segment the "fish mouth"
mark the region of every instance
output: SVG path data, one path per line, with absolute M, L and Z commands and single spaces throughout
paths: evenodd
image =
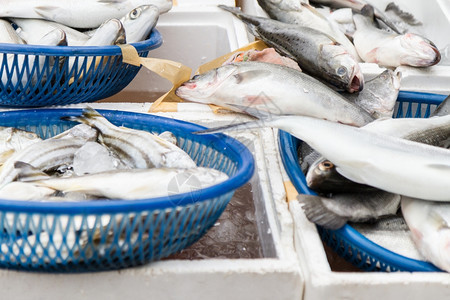
M 434 65 L 440 62 L 441 58 L 441 54 L 439 50 L 437 48 L 433 43 L 430 44 L 431 48 L 435 53 L 435 57 L 433 61 L 432 60 L 432 65 Z
M 348 87 L 348 90 L 350 93 L 362 91 L 364 86 L 364 82 L 363 75 L 360 73 L 356 73 L 358 74 L 354 74 L 353 77 L 352 77 Z

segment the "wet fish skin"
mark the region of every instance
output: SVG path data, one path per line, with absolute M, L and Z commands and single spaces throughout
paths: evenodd
M 363 90 L 355 94 L 346 94 L 345 97 L 351 101 L 362 107 L 367 111 L 375 118 L 382 118 L 384 117 L 391 118 L 393 114 L 397 98 L 400 88 L 401 76 L 400 72 L 396 73 L 389 69 L 387 69 L 374 78 L 366 82 Z
M 373 221 L 384 217 L 396 215 L 400 205 L 401 196 L 380 190 L 378 191 L 355 193 L 340 193 L 335 194 L 330 198 L 302 194 L 298 195 L 298 201 L 304 204 L 302 207 L 308 219 L 312 222 L 328 229 L 335 230 L 340 228 L 348 222 L 362 222 Z
M 334 39 L 344 47 L 357 61 L 360 59 L 358 53 L 353 45 L 343 32 L 340 31 L 337 24 L 327 19 L 323 16 L 315 9 L 311 5 L 297 1 L 284 1 L 262 0 L 258 0 L 258 3 L 271 18 L 285 23 L 294 24 L 315 29 L 328 35 Z
M 12 127 L 6 127 L 0 126 L 0 164 L 3 164 L 13 153 L 41 140 L 41 138 L 35 133 L 22 130 Z
M 245 130 L 267 126 L 279 128 L 306 142 L 313 148 L 336 165 L 338 173 L 353 181 L 366 184 L 393 193 L 411 197 L 435 201 L 450 201 L 450 186 L 447 181 L 450 176 L 450 159 L 449 150 L 370 131 L 320 119 L 302 116 L 271 116 L 271 118 L 243 124 L 234 125 L 196 132 L 200 134 L 205 134 L 230 130 Z
M 12 18 L 11 17 L 11 21 L 15 23 L 20 28 L 19 35 L 29 44 L 39 44 L 40 40 L 47 34 L 52 31 L 56 29 L 60 29 L 64 31 L 66 35 L 67 41 L 68 46 L 79 46 L 84 45 L 89 38 L 86 34 L 72 28 L 55 22 L 39 19 Z
M 428 201 L 406 197 L 402 197 L 401 204 L 402 213 L 411 232 L 412 238 L 418 250 L 424 258 L 443 270 L 450 272 L 450 254 L 449 250 L 450 240 L 450 207 L 447 203 Z
M 449 115 L 450 113 L 450 95 L 443 100 L 443 101 L 435 110 L 430 116 L 442 116 Z
M 359 55 L 365 62 L 376 63 L 382 66 L 391 67 L 397 67 L 401 65 L 406 65 L 416 67 L 428 67 L 437 64 L 440 60 L 441 56 L 439 51 L 435 45 L 428 39 L 412 33 L 408 33 L 401 35 L 394 33 L 389 33 L 374 27 L 370 18 L 356 13 L 353 17 L 357 29 L 353 36 L 353 41 Z
M 334 164 L 324 157 L 321 157 L 315 161 L 306 172 L 306 180 L 308 187 L 317 192 L 322 193 L 346 193 L 367 192 L 377 190 L 370 186 L 354 182 L 346 178 L 338 173 Z
M 74 153 L 88 141 L 92 141 L 93 137 L 86 138 L 81 136 L 76 138 L 60 138 L 59 137 L 42 140 L 31 144 L 10 156 L 0 170 L 0 188 L 13 181 L 18 176 L 19 172 L 14 166 L 17 161 L 21 161 L 27 163 L 40 170 L 50 170 L 64 164 L 68 164 L 72 162 Z M 64 134 L 63 136 L 70 136 L 70 130 Z
M 143 5 L 136 8 L 131 11 L 126 15 L 120 19 L 123 25 L 125 30 L 127 43 L 131 43 L 138 42 L 143 40 L 149 35 L 151 31 L 155 26 L 158 20 L 159 16 L 159 10 L 157 6 L 153 5 Z
M 167 196 L 179 193 L 191 192 L 195 190 L 208 187 L 226 180 L 229 177 L 224 173 L 214 169 L 199 167 L 189 169 L 179 168 L 161 168 L 145 169 L 115 170 L 86 175 L 78 177 L 54 178 L 32 181 L 28 184 L 45 187 L 64 192 L 79 192 L 103 198 L 131 200 Z M 187 184 L 183 184 L 183 180 L 188 180 Z
M 74 121 L 86 124 L 96 129 L 100 132 L 102 143 L 108 147 L 112 151 L 117 153 L 119 157 L 128 167 L 135 168 L 171 167 L 188 168 L 193 168 L 197 166 L 189 155 L 175 145 L 146 131 L 133 129 L 124 127 L 118 127 L 109 122 L 108 120 L 92 108 L 89 107 L 83 110 L 82 116 L 69 116 L 61 118 L 64 120 Z
M 450 134 L 450 115 L 447 116 L 421 119 L 417 118 L 381 119 L 365 125 L 362 129 L 384 134 L 439 147 L 448 148 L 450 144 L 449 140 Z M 306 179 L 308 186 L 315 191 L 324 193 L 360 190 L 364 190 L 365 187 L 370 188 L 365 185 L 361 185 L 351 181 L 338 173 L 335 167 L 331 162 L 324 158 L 318 158 L 311 166 L 306 173 Z
M 154 5 L 158 7 L 160 13 L 164 13 L 168 11 L 172 8 L 172 0 L 70 0 L 66 1 L 44 0 L 23 0 L 19 1 L 11 0 L 3 0 L 0 9 L 0 17 L 31 18 L 44 19 L 60 23 L 75 28 L 94 28 L 99 27 L 105 20 L 116 18 L 121 18 L 130 11 L 141 5 Z
M 358 61 L 333 39 L 327 35 L 318 30 L 293 24 L 289 24 L 266 18 L 252 16 L 241 12 L 237 8 L 219 5 L 219 7 L 232 13 L 243 21 L 248 27 L 250 32 L 264 41 L 268 45 L 273 47 L 279 52 L 297 61 L 302 69 L 304 71 L 320 79 L 324 82 L 345 90 L 351 93 L 363 90 L 364 80 L 363 75 L 359 66 Z
M 241 62 L 226 65 L 199 75 L 181 85 L 176 91 L 177 95 L 186 100 L 203 103 L 211 103 L 235 110 L 240 111 L 236 106 L 245 107 L 247 112 L 251 108 L 276 114 L 306 115 L 357 126 L 361 126 L 373 121 L 373 117 L 361 108 L 351 103 L 345 98 L 322 83 L 308 75 L 288 67 L 262 62 Z

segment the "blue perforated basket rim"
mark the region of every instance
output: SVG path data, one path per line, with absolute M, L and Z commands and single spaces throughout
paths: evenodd
M 391 251 L 371 241 L 349 225 L 347 225 L 337 230 L 327 230 L 330 234 L 334 233 L 352 244 L 372 257 L 401 271 L 420 272 L 435 272 L 441 270 L 432 264 L 427 262 L 409 258 Z M 285 131 L 279 130 L 279 145 L 280 155 L 286 171 L 297 192 L 312 195 L 316 195 L 316 193 L 308 188 L 305 177 L 298 162 L 298 155 L 297 150 L 300 141 Z M 400 91 L 398 101 L 439 104 L 448 96 L 436 94 L 413 92 L 406 92 Z
M 106 56 L 121 55 L 122 53 L 120 47 L 115 45 L 105 46 L 45 46 L 41 45 L 19 44 L 0 43 L 0 53 L 22 54 L 35 55 L 62 56 Z M 136 48 L 137 52 L 149 51 L 158 47 L 162 44 L 162 37 L 158 30 L 153 29 L 148 39 L 143 41 L 129 44 Z
M 80 202 L 65 202 L 61 203 L 25 201 L 0 199 L 0 210 L 27 212 L 68 214 L 91 213 L 116 213 L 152 209 L 156 210 L 188 205 L 214 198 L 226 193 L 231 192 L 248 182 L 254 173 L 254 160 L 250 151 L 241 143 L 235 139 L 222 134 L 206 135 L 195 135 L 189 133 L 205 129 L 205 127 L 192 123 L 180 120 L 167 118 L 155 115 L 114 110 L 96 110 L 106 117 L 122 118 L 127 121 L 153 123 L 174 133 L 181 132 L 185 135 L 191 136 L 193 140 L 204 141 L 203 144 L 209 143 L 214 144 L 216 148 L 222 148 L 227 157 L 235 161 L 237 165 L 236 173 L 223 182 L 204 189 L 169 196 L 135 200 L 104 200 Z M 29 109 L 13 111 L 0 112 L 0 125 L 3 118 L 28 118 L 32 114 L 38 113 L 42 118 L 56 116 L 78 115 L 82 114 L 82 109 Z

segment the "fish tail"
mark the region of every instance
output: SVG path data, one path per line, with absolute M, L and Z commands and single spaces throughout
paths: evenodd
M 210 134 L 228 131 L 240 131 L 250 129 L 254 129 L 263 127 L 270 126 L 272 121 L 276 120 L 276 116 L 275 116 L 269 112 L 263 111 L 253 107 L 231 104 L 229 106 L 233 107 L 254 117 L 259 119 L 255 121 L 246 122 L 235 124 L 228 125 L 207 129 L 194 132 L 196 134 Z
M 224 5 L 218 5 L 218 7 L 231 13 L 240 19 L 246 24 L 249 25 L 253 25 L 257 26 L 260 25 L 260 18 L 258 17 L 252 16 L 244 13 L 239 9 L 235 7 L 232 7 Z
M 336 230 L 342 227 L 347 223 L 348 219 L 344 217 L 338 215 L 326 208 L 326 207 L 321 200 L 321 197 L 312 195 L 300 194 L 296 197 L 298 201 L 303 204 L 302 208 L 308 220 L 327 229 Z
M 96 119 L 97 118 L 103 118 L 103 116 L 94 109 L 91 107 L 87 106 L 87 107 L 83 109 L 82 115 L 78 116 L 64 116 L 60 117 L 61 120 L 70 121 L 72 121 L 86 124 L 92 126 L 92 120 Z
M 17 176 L 17 180 L 20 181 L 25 182 L 41 180 L 50 178 L 51 177 L 47 174 L 41 171 L 30 164 L 20 161 L 16 161 L 14 164 L 14 168 L 19 170 L 19 172 Z

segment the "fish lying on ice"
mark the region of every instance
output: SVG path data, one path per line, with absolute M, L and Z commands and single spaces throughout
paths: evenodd
M 437 64 L 440 60 L 441 56 L 439 51 L 435 45 L 429 40 L 421 36 L 412 33 L 408 33 L 401 35 L 394 33 L 390 33 L 375 27 L 370 17 L 359 14 L 355 14 L 353 18 L 357 29 L 353 36 L 353 41 L 358 53 L 364 62 L 372 63 L 376 63 L 382 66 L 391 67 L 397 67 L 401 65 L 406 65 L 416 67 L 428 67 Z M 364 13 L 371 15 L 370 9 Z
M 363 109 L 348 100 L 322 83 L 308 75 L 293 69 L 283 66 L 268 63 L 256 62 L 243 62 L 226 65 L 196 76 L 176 89 L 176 94 L 183 99 L 196 102 L 214 104 L 239 111 L 236 106 L 254 108 L 276 114 L 307 115 L 356 126 L 362 126 L 373 121 L 373 117 Z
M 142 169 L 114 170 L 79 176 L 60 178 L 45 178 L 34 180 L 36 177 L 26 178 L 28 183 L 36 186 L 48 188 L 63 192 L 79 192 L 103 198 L 131 200 L 167 196 L 174 194 L 190 192 L 211 186 L 224 181 L 229 178 L 225 173 L 211 168 L 196 167 L 191 169 L 179 168 L 162 168 Z M 21 162 L 16 162 L 15 165 L 19 173 L 27 173 L 29 165 Z M 37 174 L 41 176 L 46 176 L 43 174 Z
M 14 166 L 17 161 L 21 161 L 27 163 L 40 170 L 50 170 L 64 164 L 70 164 L 73 160 L 74 153 L 88 141 L 94 141 L 97 137 L 97 132 L 95 129 L 91 129 L 91 134 L 82 136 L 72 137 L 71 131 L 75 132 L 79 132 L 78 128 L 74 127 L 64 134 L 51 138 L 39 141 L 31 144 L 9 157 L 0 170 L 0 187 L 2 187 L 8 183 L 11 182 L 18 176 L 19 172 Z
M 241 130 L 267 126 L 279 128 L 306 142 L 314 149 L 337 166 L 337 171 L 345 177 L 358 183 L 362 183 L 393 193 L 422 199 L 440 201 L 450 201 L 450 185 L 447 180 L 450 176 L 450 150 L 415 142 L 329 121 L 303 116 L 271 116 L 271 120 L 267 118 L 263 120 L 202 131 L 199 133 L 208 133 L 229 130 Z
M 315 29 L 328 35 L 342 45 L 356 60 L 360 59 L 354 46 L 342 31 L 341 32 L 337 24 L 328 20 L 309 4 L 293 0 L 284 1 L 262 0 L 258 0 L 259 4 L 263 9 L 271 18 L 285 23 L 294 24 Z
M 37 134 L 12 127 L 0 127 L 0 164 L 2 164 L 14 153 L 30 145 L 42 140 Z
M 56 29 L 60 29 L 65 32 L 68 46 L 80 46 L 87 42 L 89 36 L 79 31 L 72 28 L 55 22 L 39 19 L 12 18 L 11 21 L 16 24 L 19 28 L 18 33 L 22 39 L 26 41 L 28 45 L 29 44 L 39 44 L 41 39 L 47 34 L 52 31 Z
M 424 258 L 443 270 L 450 272 L 450 206 L 446 203 L 420 200 L 406 197 L 402 197 L 401 204 L 402 213 L 411 232 L 412 238 L 418 250 Z
M 15 0 L 3 0 L 0 9 L 0 17 L 29 18 L 44 19 L 60 23 L 75 28 L 95 28 L 100 26 L 104 21 L 115 18 L 120 18 L 137 7 L 143 5 L 154 5 L 158 7 L 160 14 L 169 11 L 172 7 L 172 0 L 68 0 L 64 1 L 48 0 L 23 0 L 19 1 Z
M 116 153 L 125 165 L 134 168 L 151 168 L 155 167 L 186 168 L 193 168 L 197 166 L 189 155 L 177 146 L 149 132 L 123 127 L 118 127 L 109 122 L 108 120 L 92 108 L 86 108 L 81 116 L 70 116 L 64 117 L 61 119 L 83 123 L 93 127 L 99 131 L 102 143 Z
M 364 81 L 362 73 L 357 60 L 332 38 L 318 30 L 293 24 L 288 24 L 270 19 L 248 15 L 241 12 L 236 8 L 219 5 L 219 7 L 232 13 L 242 20 L 252 34 L 261 39 L 270 46 L 275 48 L 280 53 L 297 61 L 302 69 L 305 72 L 320 79 L 324 82 L 345 90 L 351 93 L 363 89 Z

